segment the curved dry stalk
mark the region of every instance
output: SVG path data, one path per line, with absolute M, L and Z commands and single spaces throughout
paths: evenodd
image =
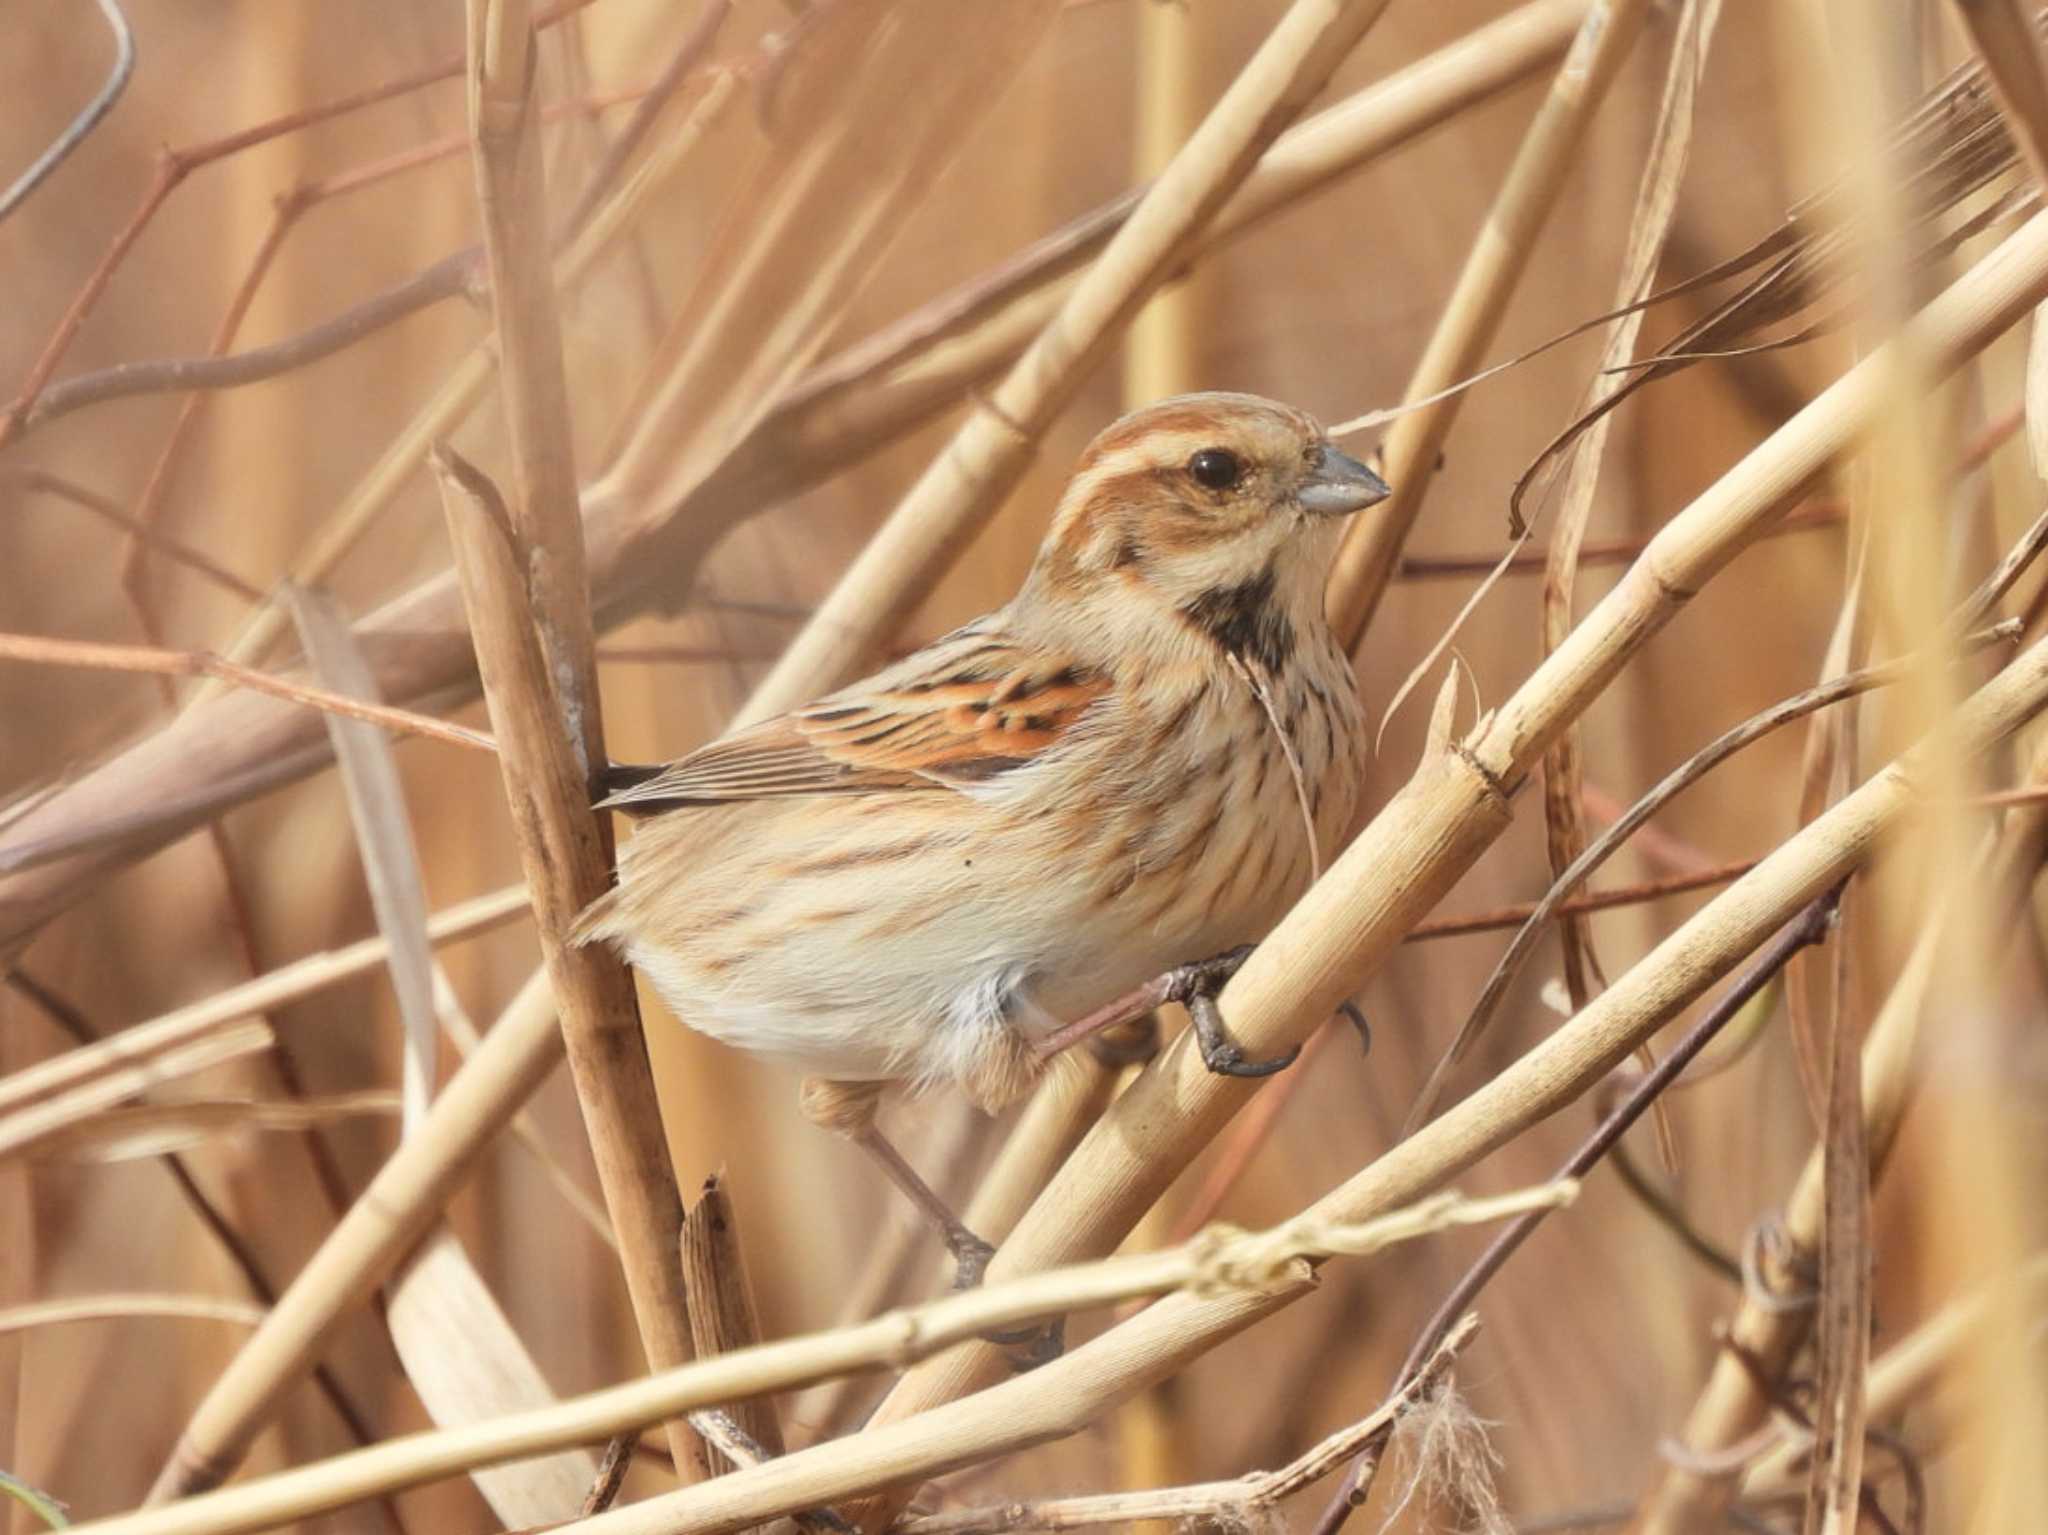
M 449 743 L 494 752 L 497 744 L 484 733 L 406 709 L 371 703 L 312 685 L 256 671 L 209 652 L 70 640 L 25 634 L 0 634 L 0 658 L 33 663 L 168 676 L 204 676 L 321 712 L 359 720 L 405 734 L 416 734 Z

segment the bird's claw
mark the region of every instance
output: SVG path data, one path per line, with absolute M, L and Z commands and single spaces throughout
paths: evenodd
M 988 1265 L 996 1252 L 993 1246 L 963 1226 L 946 1234 L 945 1243 L 955 1263 L 955 1274 L 952 1287 L 956 1292 L 974 1289 L 981 1283 Z
M 1248 1059 L 1235 1039 L 1231 1037 L 1216 1002 L 1216 996 L 1252 953 L 1254 946 L 1244 945 L 1212 958 L 1183 965 L 1170 974 L 1166 999 L 1183 1003 L 1190 1013 L 1204 1063 L 1212 1073 L 1242 1078 L 1260 1078 L 1274 1074 L 1291 1065 L 1300 1053 L 1299 1045 L 1276 1057 L 1260 1060 Z
M 1360 1039 L 1362 1053 L 1369 1056 L 1372 1048 L 1372 1037 L 1369 1024 L 1361 1010 L 1352 1002 L 1347 999 L 1339 1005 L 1338 1011 L 1354 1026 Z

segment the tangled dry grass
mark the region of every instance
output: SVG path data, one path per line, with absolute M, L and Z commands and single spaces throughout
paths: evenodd
M 0 1530 L 71 1520 L 132 1535 L 273 1528 L 735 1530 L 781 1522 L 941 1535 L 1184 1521 L 1221 1528 L 2023 1531 L 2048 1501 L 2044 1157 L 2047 582 L 2048 365 L 2032 334 L 2048 287 L 2048 87 L 2037 24 L 2014 0 L 1716 2 L 844 0 L 192 7 L 108 0 L 24 11 L 0 93 L 0 242 L 10 280 L 0 334 L 0 1304 Z M 930 1243 L 835 1144 L 797 1119 L 786 1077 L 677 1027 L 562 929 L 606 876 L 607 834 L 582 809 L 589 763 L 669 757 L 1006 598 L 1080 443 L 1126 404 L 1197 386 L 1254 389 L 1343 422 L 1397 489 L 1345 546 L 1329 595 L 1381 732 L 1359 835 L 1230 985 L 1222 1007 L 1249 1050 L 1304 1058 L 1262 1086 L 1209 1076 L 1183 1041 L 1124 1065 L 1082 1055 L 1001 1123 L 937 1098 L 896 1112 L 904 1144 L 1001 1248 L 984 1289 L 946 1298 Z M 1066 1316 L 1066 1354 L 1022 1374 L 983 1333 Z M 1350 998 L 1371 1022 L 1369 1057 L 1334 1010 Z

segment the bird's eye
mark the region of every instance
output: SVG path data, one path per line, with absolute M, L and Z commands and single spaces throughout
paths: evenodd
M 1242 479 L 1245 467 L 1237 454 L 1222 448 L 1206 448 L 1195 453 L 1188 462 L 1187 470 L 1197 483 L 1210 490 L 1223 491 L 1234 488 Z

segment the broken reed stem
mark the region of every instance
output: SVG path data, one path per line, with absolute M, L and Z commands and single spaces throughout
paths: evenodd
M 1389 0 L 1358 0 L 1336 7 L 1319 0 L 1296 0 L 1025 352 L 961 427 L 867 545 L 747 704 L 735 724 L 745 725 L 803 703 L 873 652 L 906 607 L 920 600 L 1023 475 L 1044 431 L 1124 327 L 1249 174 L 1261 155 L 1324 85 L 1353 45 L 1378 18 Z
M 548 974 L 554 986 L 566 1051 L 645 1353 L 652 1368 L 669 1368 L 692 1358 L 680 1246 L 682 1212 L 631 976 L 616 954 L 567 943 L 574 920 L 612 884 L 609 820 L 590 808 L 588 785 L 606 760 L 597 687 L 594 639 L 534 91 L 537 39 L 526 0 L 469 0 L 469 112 L 498 343 L 498 368 L 513 470 L 509 513 L 491 506 L 495 488 L 445 448 L 434 459 L 490 712 L 508 741 L 501 762 Z M 707 1451 L 686 1422 L 667 1424 L 668 1448 L 684 1481 L 708 1474 Z
M 1426 400 L 1473 373 L 1484 359 L 1589 124 L 1635 40 L 1650 6 L 1647 0 L 1597 0 L 1526 133 L 1403 397 L 1404 401 Z M 1464 399 L 1455 394 L 1408 412 L 1394 422 L 1380 449 L 1384 474 L 1393 494 L 1348 533 L 1331 574 L 1327 603 L 1332 624 L 1347 650 L 1354 649 L 1371 624 L 1432 479 L 1443 445 Z
M 685 1212 L 680 1232 L 682 1270 L 689 1302 L 689 1318 L 696 1359 L 707 1359 L 757 1345 L 763 1340 L 732 1201 L 724 1186 L 725 1174 L 722 1168 L 705 1180 L 696 1203 Z M 767 1397 L 756 1397 L 730 1407 L 732 1419 L 771 1457 L 783 1454 L 784 1441 L 774 1401 Z M 731 1464 L 722 1458 L 712 1461 L 714 1471 L 728 1470 Z
M 1243 1048 L 1262 1055 L 1284 1053 L 1361 987 L 1400 940 L 1503 831 L 1511 819 L 1508 798 L 1556 734 L 1596 699 L 1629 659 L 1810 480 L 1852 441 L 1873 412 L 1885 360 L 1881 352 L 1850 370 L 1663 526 L 1643 555 L 1519 689 L 1463 742 L 1432 754 L 1253 954 L 1224 991 L 1220 1007 Z M 1000 1278 L 1108 1250 L 1256 1089 L 1209 1072 L 1183 1034 L 1125 1091 L 1045 1190 L 991 1263 L 990 1275 Z M 2048 214 L 2032 219 L 1937 298 L 1913 323 L 1923 355 L 1946 372 L 2026 314 L 2048 288 Z M 954 1399 L 988 1377 L 995 1351 L 971 1348 L 910 1372 L 877 1412 L 875 1423 L 895 1423 Z M 1737 892 L 1752 891 L 1781 854 L 1774 854 L 1692 920 L 1726 911 Z M 1427 1128 L 1407 1145 L 1438 1145 Z
M 1174 1249 L 1101 1261 L 954 1294 L 850 1326 L 759 1345 L 490 1422 L 407 1435 L 297 1468 L 258 1477 L 170 1506 L 119 1515 L 76 1527 L 93 1535 L 238 1535 L 488 1465 L 588 1443 L 701 1408 L 720 1407 L 855 1371 L 899 1366 L 985 1332 L 1192 1286 L 1228 1308 L 1232 1297 L 1306 1288 L 1305 1260 L 1366 1255 L 1457 1226 L 1482 1224 L 1567 1201 L 1572 1186 L 1543 1185 L 1477 1201 L 1444 1194 L 1361 1225 L 1313 1226 L 1296 1221 L 1249 1234 L 1220 1227 Z M 806 1450 L 751 1472 L 733 1472 L 692 1489 L 698 1491 L 764 1473 L 817 1450 Z M 862 1434 L 825 1446 L 837 1461 L 857 1461 Z M 1093 1415 L 1080 1403 L 1069 1427 L 1079 1428 Z M 1039 1381 L 1064 1360 L 1027 1378 Z
M 572 946 L 567 936 L 576 918 L 610 883 L 609 853 L 588 798 L 588 779 L 564 729 L 563 713 L 533 619 L 525 576 L 535 557 L 521 532 L 513 527 L 488 480 L 445 448 L 437 457 L 459 576 L 472 612 L 479 668 L 502 747 L 500 760 L 542 948 L 545 974 L 560 1013 L 562 1032 L 643 1345 L 656 1369 L 690 1358 L 687 1306 L 680 1265 L 681 1204 L 666 1146 L 631 979 L 618 959 L 600 948 Z M 680 1420 L 668 1426 L 671 1448 L 685 1476 L 705 1474 L 701 1440 Z
M 1680 1435 L 1693 1467 L 1712 1464 L 1759 1429 L 1771 1408 L 1763 1383 L 1783 1381 L 1812 1329 L 1813 1311 L 1805 1296 L 1817 1271 L 1824 1221 L 1824 1145 L 1817 1140 L 1791 1190 L 1782 1214 L 1769 1224 L 1761 1250 L 1768 1295 L 1745 1294 Z M 1945 906 L 1923 930 L 1864 1035 L 1861 1096 L 1871 1180 L 1874 1184 L 1885 1165 L 1914 1082 L 1915 1053 L 1927 998 L 1956 908 Z M 2003 931 L 2016 919 L 2048 853 L 2048 805 L 2034 804 L 2011 813 L 1982 863 L 1988 875 L 1988 931 Z M 1718 1528 L 1737 1488 L 1731 1477 L 1711 1477 L 1672 1460 L 1661 1469 L 1639 1512 L 1638 1535 L 1670 1535 Z M 2037 751 L 2027 776 L 2036 785 L 2048 779 L 2048 747 Z

